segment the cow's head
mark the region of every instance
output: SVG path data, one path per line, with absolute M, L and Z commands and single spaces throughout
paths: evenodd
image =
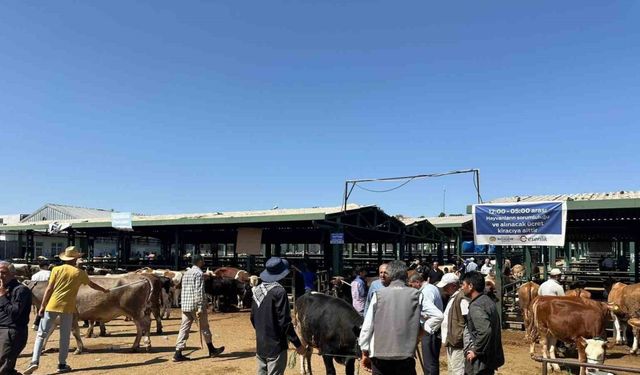
M 251 287 L 255 287 L 259 285 L 260 280 L 259 276 L 253 275 L 252 274 L 249 278 L 249 283 Z
M 596 337 L 592 339 L 586 339 L 582 336 L 579 340 L 579 342 L 585 349 L 587 363 L 596 364 L 600 364 L 604 363 L 606 352 L 608 345 L 607 340 L 599 337 Z

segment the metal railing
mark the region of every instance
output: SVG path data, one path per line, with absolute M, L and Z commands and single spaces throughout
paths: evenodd
M 592 368 L 600 370 L 620 371 L 629 373 L 640 374 L 640 368 L 624 367 L 625 366 L 606 365 L 594 364 L 583 362 L 578 362 L 577 360 L 559 359 L 555 359 L 545 358 L 538 356 L 532 357 L 532 358 L 532 359 L 543 364 L 542 367 L 542 375 L 547 375 L 548 373 L 547 364 L 556 364 L 569 365 L 581 367 Z

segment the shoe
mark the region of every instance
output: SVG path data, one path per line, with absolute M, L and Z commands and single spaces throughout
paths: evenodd
M 211 346 L 209 349 L 209 357 L 215 357 L 223 353 L 225 349 L 224 345 L 218 348 L 213 347 L 213 345 L 211 345 Z
M 178 362 L 189 361 L 190 359 L 190 358 L 183 355 L 182 352 L 183 351 L 176 351 L 173 358 L 173 362 Z
M 58 365 L 58 368 L 57 373 L 67 373 L 72 371 L 72 369 L 69 365 L 63 364 L 65 365 Z
M 36 371 L 39 367 L 40 366 L 36 363 L 31 363 L 27 369 L 23 372 L 23 375 L 29 375 Z

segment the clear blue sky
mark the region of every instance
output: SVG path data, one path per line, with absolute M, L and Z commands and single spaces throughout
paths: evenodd
M 339 205 L 345 178 L 389 176 L 479 167 L 484 199 L 511 195 L 626 190 L 640 190 L 640 3 L 636 1 L 469 1 L 447 2 L 421 1 L 153 1 L 24 1 L 0 3 L 0 213 L 29 212 L 48 202 L 148 213 L 192 212 Z M 446 212 L 462 212 L 475 198 L 471 175 L 416 182 L 392 193 L 374 194 L 355 189 L 352 202 L 377 203 L 389 213 L 436 214 L 441 211 L 446 188 Z M 382 189 L 394 184 L 367 186 Z

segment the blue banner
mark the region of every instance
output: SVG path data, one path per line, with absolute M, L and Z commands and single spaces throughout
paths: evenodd
M 536 202 L 534 203 L 490 204 L 479 204 L 473 206 L 474 237 L 476 245 L 508 245 L 531 246 L 564 246 L 566 225 L 566 202 Z

